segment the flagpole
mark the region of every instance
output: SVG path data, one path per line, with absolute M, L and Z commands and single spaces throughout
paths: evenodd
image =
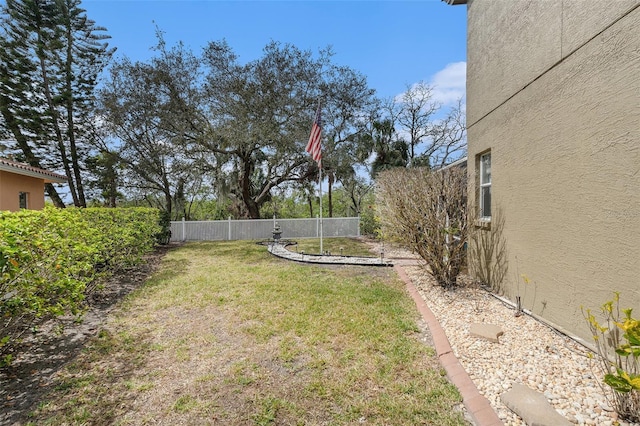
M 320 254 L 323 254 L 323 239 L 322 194 L 322 160 L 321 137 L 322 130 L 321 109 L 321 102 L 319 102 L 317 111 L 311 130 L 310 137 L 305 150 L 311 154 L 313 159 L 317 162 L 319 173 L 319 191 L 320 201 L 319 199 L 320 213 L 319 217 L 320 219 L 319 227 L 320 235 Z
M 320 255 L 324 254 L 323 247 L 323 225 L 322 192 L 322 169 L 321 160 L 319 163 L 319 190 L 320 200 L 319 199 L 320 210 Z

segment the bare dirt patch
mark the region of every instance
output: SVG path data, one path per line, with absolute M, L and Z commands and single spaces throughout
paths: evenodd
M 28 421 L 28 415 L 44 395 L 53 387 L 55 373 L 79 354 L 89 338 L 94 337 L 109 314 L 126 295 L 140 286 L 159 267 L 161 259 L 175 245 L 159 246 L 154 253 L 147 255 L 142 263 L 134 268 L 118 273 L 104 282 L 100 289 L 87 298 L 88 308 L 80 323 L 71 318 L 65 318 L 59 321 L 53 321 L 40 325 L 37 333 L 26 338 L 11 366 L 0 369 L 0 425 L 13 425 L 22 424 Z

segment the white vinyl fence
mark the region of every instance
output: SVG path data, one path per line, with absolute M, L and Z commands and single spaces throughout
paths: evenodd
M 323 218 L 321 223 L 319 218 L 311 219 L 264 219 L 242 220 L 192 221 L 171 221 L 171 241 L 211 241 L 234 240 L 259 240 L 272 238 L 274 229 L 277 223 L 281 231 L 282 239 L 307 238 L 319 238 L 321 224 L 323 237 L 354 237 L 360 235 L 360 217 L 344 217 L 342 218 Z

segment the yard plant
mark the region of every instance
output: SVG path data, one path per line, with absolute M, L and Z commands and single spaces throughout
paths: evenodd
M 382 236 L 410 248 L 428 263 L 431 273 L 438 283 L 444 287 L 450 287 L 456 284 L 457 277 L 466 265 L 467 216 L 466 177 L 466 170 L 459 168 L 432 170 L 425 167 L 412 169 L 398 168 L 385 171 L 377 178 L 377 204 L 382 225 Z
M 604 383 L 609 386 L 612 392 L 610 400 L 614 409 L 622 417 L 634 422 L 640 422 L 640 320 L 632 316 L 632 309 L 620 309 L 620 294 L 616 292 L 612 300 L 605 302 L 601 307 L 602 318 L 600 322 L 591 311 L 587 309 L 585 314 L 596 345 L 596 358 L 604 376 Z
M 167 253 L 160 268 L 145 285 L 129 296 L 84 352 L 60 374 L 56 387 L 32 414 L 32 424 L 140 424 L 150 422 L 172 424 L 281 425 L 357 424 L 398 425 L 466 425 L 461 413 L 454 408 L 461 403 L 459 392 L 447 381 L 432 348 L 423 342 L 418 312 L 391 268 L 318 266 L 289 262 L 269 255 L 264 246 L 248 242 L 203 242 L 186 244 Z
M 148 208 L 122 209 L 91 208 L 87 209 L 64 209 L 48 208 L 43 211 L 0 212 L 0 367 L 11 362 L 13 352 L 25 332 L 36 332 L 38 324 L 48 319 L 69 315 L 82 314 L 84 297 L 99 283 L 99 277 L 135 264 L 154 247 L 154 237 L 159 231 L 157 210 Z

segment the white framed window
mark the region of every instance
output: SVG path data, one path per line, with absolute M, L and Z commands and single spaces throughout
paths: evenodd
M 491 152 L 488 152 L 481 155 L 479 159 L 479 183 L 480 213 L 481 219 L 491 220 Z
M 22 209 L 27 209 L 28 207 L 28 193 L 26 192 L 19 192 L 19 208 Z

